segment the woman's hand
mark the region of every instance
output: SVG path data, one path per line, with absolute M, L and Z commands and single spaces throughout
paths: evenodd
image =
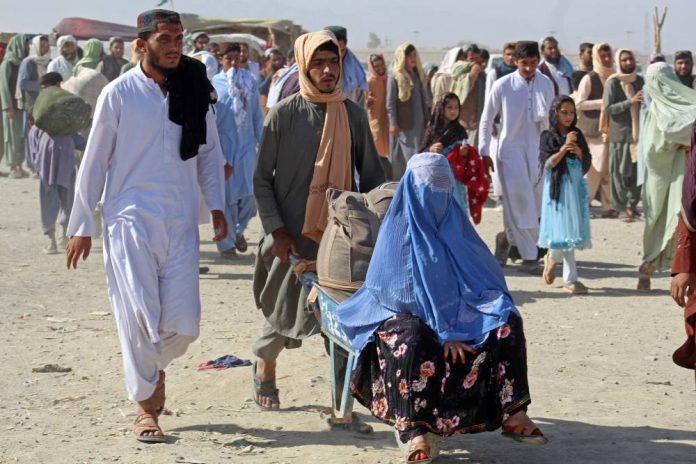
M 465 357 L 465 353 L 467 352 L 472 354 L 476 354 L 476 351 L 463 342 L 455 341 L 449 341 L 444 343 L 444 357 L 446 361 L 450 359 L 452 363 L 456 364 L 458 357 L 463 365 L 466 362 Z
M 568 133 L 566 137 L 566 144 L 576 144 L 577 142 L 577 133 L 574 131 L 572 131 Z
M 443 144 L 438 142 L 430 146 L 429 151 L 435 153 L 441 153 L 443 148 Z

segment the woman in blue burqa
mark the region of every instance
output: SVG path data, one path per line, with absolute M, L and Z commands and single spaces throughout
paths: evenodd
M 358 358 L 351 384 L 353 396 L 379 419 L 394 426 L 405 449 L 407 462 L 430 462 L 438 438 L 456 433 L 471 433 L 496 430 L 502 426 L 504 436 L 523 443 L 544 444 L 547 440 L 526 413 L 530 398 L 527 374 L 526 351 L 522 320 L 508 292 L 502 271 L 487 247 L 477 234 L 463 210 L 453 188 L 454 182 L 447 159 L 438 154 L 424 153 L 411 158 L 382 224 L 364 285 L 354 296 L 340 305 L 336 315 L 341 326 L 348 335 Z

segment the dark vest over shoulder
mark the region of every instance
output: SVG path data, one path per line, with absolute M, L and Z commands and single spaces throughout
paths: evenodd
M 601 136 L 599 129 L 600 110 L 592 110 L 588 111 L 581 111 L 578 120 L 578 126 L 585 136 L 591 138 L 595 138 Z M 603 96 L 604 85 L 603 85 L 599 76 L 596 72 L 592 71 L 587 74 L 589 75 L 591 84 L 591 88 L 588 100 L 601 100 Z

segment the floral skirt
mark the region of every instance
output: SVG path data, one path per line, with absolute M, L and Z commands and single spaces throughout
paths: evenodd
M 352 376 L 351 389 L 356 399 L 371 411 L 375 417 L 396 427 L 404 443 L 415 437 L 431 432 L 445 436 L 457 433 L 472 433 L 495 430 L 501 426 L 504 417 L 525 409 L 531 401 L 528 388 L 525 340 L 521 316 L 510 314 L 507 324 L 492 332 L 475 354 L 466 353 L 466 363 L 445 362 L 443 348 L 434 332 L 416 316 L 400 314 L 384 322 L 375 333 L 375 340 L 369 343 L 361 353 Z

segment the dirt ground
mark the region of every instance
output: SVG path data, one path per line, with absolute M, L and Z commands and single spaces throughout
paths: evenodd
M 10 180 L 3 176 L 0 180 L 0 384 L 0 462 L 43 463 L 394 463 L 402 461 L 390 428 L 373 420 L 368 411 L 356 405 L 357 415 L 374 426 L 374 433 L 365 435 L 353 430 L 330 430 L 319 413 L 330 404 L 328 360 L 320 336 L 307 341 L 301 349 L 284 352 L 279 361 L 278 381 L 283 411 L 259 412 L 251 401 L 250 368 L 244 367 L 215 372 L 196 370 L 195 364 L 228 353 L 251 359 L 251 346 L 263 323 L 252 299 L 252 251 L 233 262 L 218 259 L 209 227 L 201 227 L 203 265 L 210 267 L 210 273 L 201 277 L 203 316 L 200 339 L 168 369 L 168 407 L 175 413 L 161 420 L 170 442 L 158 445 L 140 445 L 131 435 L 133 405 L 125 398 L 120 355 L 113 317 L 107 298 L 100 244 L 77 272 L 65 270 L 64 255 L 42 255 L 43 237 L 40 230 L 37 179 Z M 528 447 L 503 440 L 497 432 L 447 438 L 440 463 L 696 463 L 696 425 L 694 418 L 694 375 L 673 365 L 670 354 L 685 339 L 681 311 L 668 296 L 669 278 L 665 273 L 654 279 L 652 293 L 644 296 L 634 291 L 641 254 L 642 222 L 627 224 L 614 220 L 592 220 L 594 248 L 578 253 L 580 277 L 592 291 L 588 296 L 570 297 L 557 285 L 548 288 L 539 278 L 520 275 L 513 266 L 506 268 L 509 287 L 525 319 L 532 398 L 530 414 L 542 426 L 551 443 L 544 447 Z M 500 212 L 486 209 L 480 233 L 490 245 L 502 221 Z M 32 373 L 32 369 L 49 363 L 72 368 L 68 373 Z M 259 238 L 260 224 L 255 220 L 247 234 L 253 245 Z

